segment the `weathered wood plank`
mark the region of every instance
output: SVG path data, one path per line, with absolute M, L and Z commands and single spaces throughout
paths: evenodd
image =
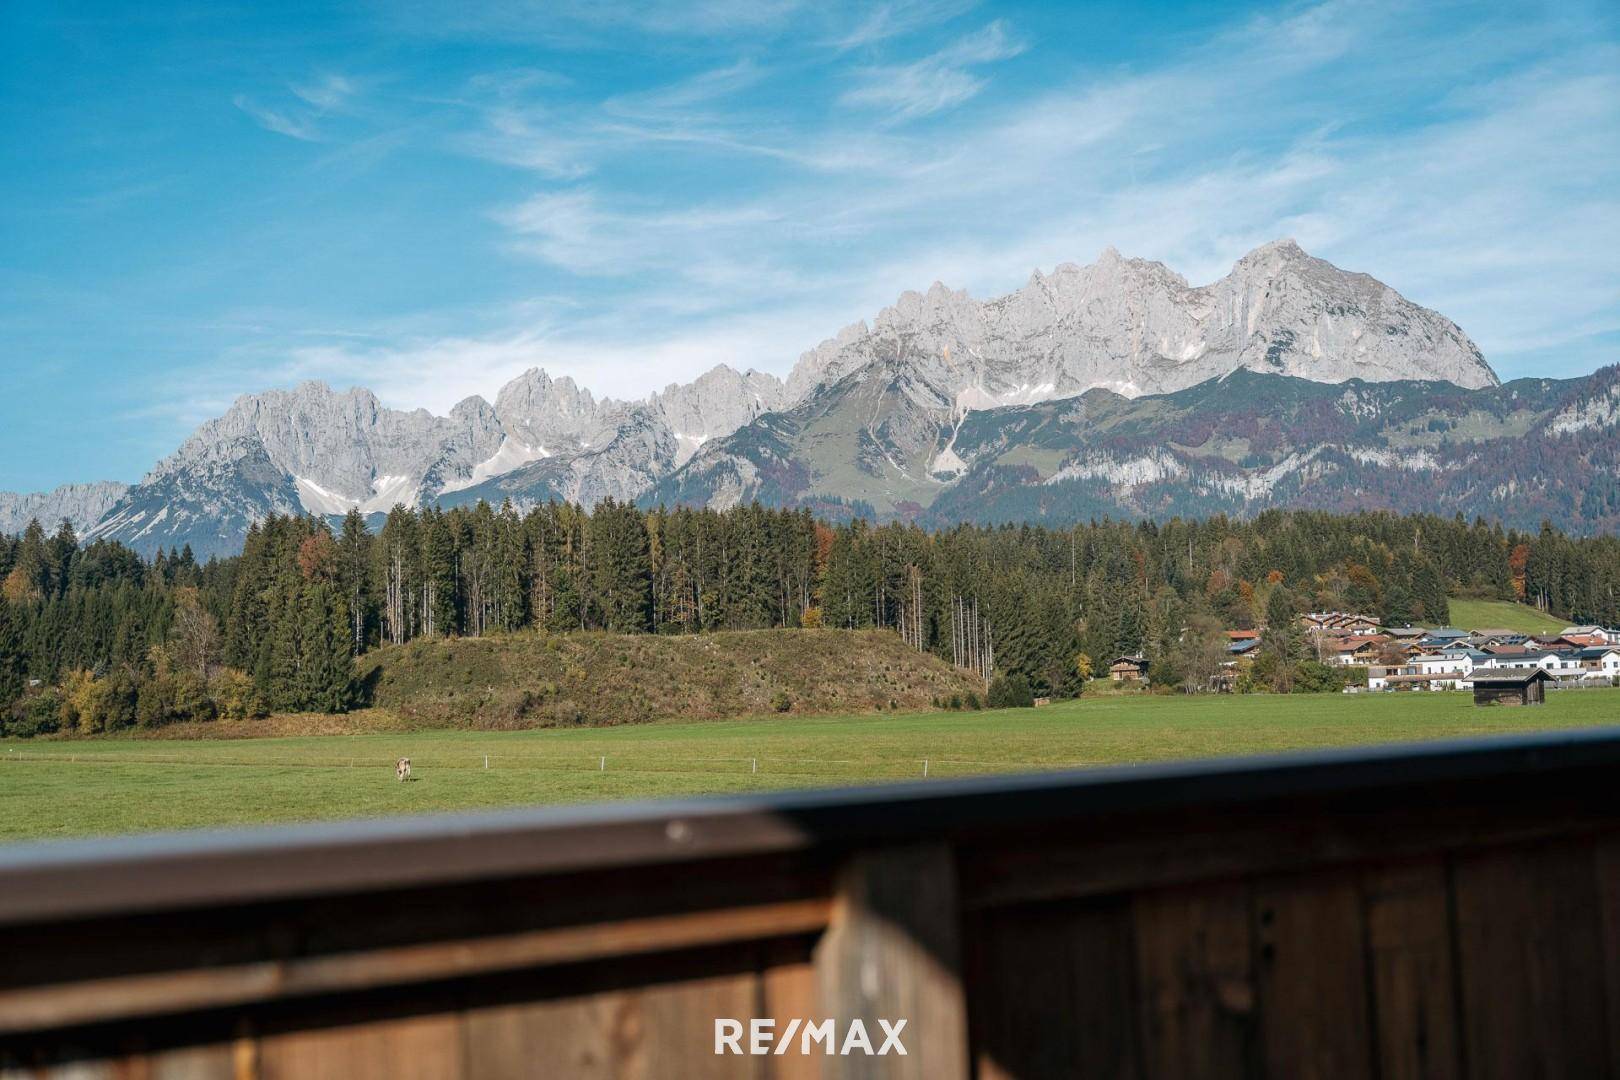
M 1605 996 L 1608 1009 L 1608 1037 L 1611 1061 L 1610 1076 L 1620 1077 L 1620 839 L 1609 838 L 1599 842 L 1595 853 L 1599 895 L 1602 915 L 1603 955 L 1605 974 Z
M 1445 1080 L 1462 1075 L 1449 910 L 1449 894 L 1444 865 L 1437 861 L 1368 870 L 1362 878 L 1373 989 L 1373 1002 L 1380 1077 L 1386 1080 Z
M 1131 912 L 1126 903 L 1116 901 L 1007 909 L 981 915 L 972 978 L 975 1059 L 980 1080 L 1035 1080 L 1048 1077 L 1131 1078 L 1140 1075 L 1137 1050 Z
M 1365 943 L 1360 897 L 1352 879 L 1341 874 L 1272 880 L 1256 884 L 1254 899 L 1255 936 L 1258 943 L 1262 1044 L 1266 1075 L 1301 1080 L 1367 1076 L 1372 1074 L 1372 1035 L 1368 1013 Z
M 1136 946 L 1138 1009 L 1144 1076 L 1167 1078 L 1226 1078 L 1258 1075 L 1256 995 L 1248 888 L 1238 883 L 1215 883 L 1201 888 L 1150 892 L 1136 896 L 1132 906 Z
M 257 1074 L 255 1046 L 250 1055 L 245 1055 L 233 1044 L 215 1044 L 156 1052 L 150 1055 L 150 1080 L 251 1080 Z M 250 1068 L 242 1068 L 244 1056 Z
M 856 853 L 839 874 L 831 924 L 815 953 L 823 1014 L 837 1020 L 841 1030 L 857 1017 L 865 1024 L 877 1048 L 881 1041 L 879 1020 L 908 1021 L 902 1037 L 907 1057 L 851 1055 L 825 1058 L 823 1075 L 832 1078 L 876 1077 L 923 1080 L 949 1080 L 969 1075 L 967 1014 L 961 975 L 960 917 L 953 853 L 944 844 L 880 850 Z
M 1457 955 L 1463 998 L 1464 1039 L 1469 1074 L 1476 1077 L 1524 1078 L 1605 1076 L 1610 1064 L 1602 952 L 1602 920 L 1593 845 L 1588 841 L 1529 848 L 1507 848 L 1458 858 L 1454 867 Z
M 829 919 L 829 901 L 816 897 L 739 909 L 693 912 L 322 956 L 126 976 L 0 991 L 0 1033 L 230 1005 L 239 1005 L 314 994 L 358 990 L 503 971 L 803 933 L 822 929 Z
M 601 990 L 576 997 L 472 1009 L 467 1012 L 464 1033 L 468 1080 L 517 1076 L 564 1076 L 586 1080 L 653 1080 L 676 1073 L 742 1080 L 763 1075 L 762 1058 L 713 1054 L 714 1019 L 721 1017 L 749 1018 L 757 1013 L 760 992 L 757 972 L 744 971 L 655 983 L 645 987 Z
M 1067 836 L 1058 841 L 1040 831 L 990 845 L 966 845 L 959 854 L 964 906 L 969 909 L 1107 895 L 1214 880 L 1294 873 L 1423 857 L 1443 852 L 1538 842 L 1594 832 L 1595 810 L 1584 804 L 1560 805 L 1550 802 L 1545 805 L 1480 807 L 1477 803 L 1358 810 L 1354 805 L 1292 808 L 1287 815 L 1249 808 L 1170 814 L 1123 824 L 1118 828 L 1077 839 Z
M 464 1077 L 460 1015 L 449 1013 L 266 1034 L 260 1039 L 258 1069 L 260 1080 L 455 1080 Z
M 760 949 L 763 968 L 761 976 L 761 1006 L 756 1015 L 775 1018 L 780 1025 L 796 1018 L 805 1021 L 819 1021 L 825 1015 L 819 1004 L 817 976 L 809 944 L 797 941 L 779 941 L 764 944 Z M 767 1072 L 773 1080 L 816 1080 L 821 1076 L 822 1064 L 816 1055 L 790 1054 L 769 1058 Z

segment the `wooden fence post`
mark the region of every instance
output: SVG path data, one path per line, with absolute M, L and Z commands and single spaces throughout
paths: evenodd
M 928 1080 L 969 1077 L 968 1028 L 961 970 L 960 912 L 953 852 L 944 843 L 855 853 L 840 871 L 830 927 L 816 947 L 815 962 L 823 1017 L 835 1019 L 840 1038 L 856 1018 L 862 1021 L 876 1050 L 883 1045 L 883 1030 L 877 1021 L 907 1021 L 900 1039 L 908 1055 L 869 1056 L 858 1054 L 825 1058 L 823 1076 L 840 1080 L 874 1077 Z

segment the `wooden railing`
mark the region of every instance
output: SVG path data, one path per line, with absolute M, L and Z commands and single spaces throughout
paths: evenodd
M 1620 1076 L 1620 735 L 1606 731 L 683 803 L 616 805 L 35 845 L 0 851 L 0 1076 L 263 1077 L 751 1076 L 1058 1077 Z M 902 1020 L 905 1055 L 715 1054 L 715 1019 L 768 1018 L 865 1023 Z

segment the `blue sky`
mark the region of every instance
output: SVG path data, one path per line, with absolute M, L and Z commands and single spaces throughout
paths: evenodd
M 920 0 L 844 6 L 827 0 L 703 0 L 689 4 L 560 0 L 323 5 L 228 3 L 115 5 L 11 0 L 0 20 L 0 489 L 34 490 L 73 480 L 134 479 L 237 395 L 310 378 L 371 386 L 388 404 L 441 411 L 536 364 L 614 396 L 637 396 L 722 362 L 785 374 L 801 350 L 934 279 L 990 297 L 1061 261 L 1090 262 L 1103 247 L 1162 260 L 1198 284 L 1219 277 L 1244 250 L 1282 235 L 1349 269 L 1365 270 L 1460 322 L 1503 376 L 1579 374 L 1620 359 L 1620 9 L 1611 3 L 1034 4 Z

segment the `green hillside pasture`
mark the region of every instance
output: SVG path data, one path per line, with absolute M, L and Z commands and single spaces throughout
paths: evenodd
M 1612 723 L 1620 709 L 1620 690 L 1555 691 L 1543 708 L 1477 709 L 1465 694 L 1198 697 L 1108 696 L 1036 709 L 652 724 L 616 728 L 496 732 L 433 732 L 227 740 L 73 740 L 0 743 L 0 839 L 20 839 L 581 801 L 721 793 L 922 779 L 925 758 L 930 778 L 1376 743 Z M 393 761 L 409 755 L 416 778 L 402 785 L 393 778 Z
M 1452 626 L 1465 629 L 1505 629 L 1526 634 L 1555 634 L 1569 625 L 1568 621 L 1556 618 L 1530 606 L 1509 601 L 1450 598 L 1448 602 Z

